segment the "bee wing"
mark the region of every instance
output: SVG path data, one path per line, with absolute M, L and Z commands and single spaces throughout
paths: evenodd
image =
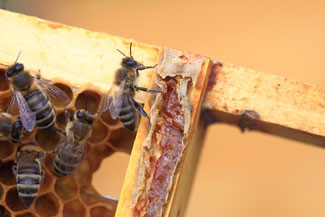
M 109 96 L 108 96 L 111 102 L 110 101 L 109 108 L 110 114 L 112 118 L 113 119 L 115 120 L 118 116 L 120 112 L 120 110 L 122 106 L 123 98 L 123 93 L 125 88 L 126 80 L 125 78 L 118 87 L 118 89 L 114 92 L 110 93 Z
M 70 153 L 72 152 L 71 158 L 65 162 L 71 165 L 75 165 L 75 169 L 76 168 L 72 173 L 71 175 L 73 175 L 78 171 L 83 159 L 84 155 L 86 151 L 86 147 L 87 141 L 77 144 L 75 143 L 73 130 L 70 129 L 67 137 L 66 140 L 61 148 L 64 152 L 66 151 Z
M 36 85 L 40 90 L 45 92 L 49 97 L 54 98 L 61 102 L 63 103 L 61 104 L 68 104 L 70 100 L 67 94 L 59 88 L 52 84 L 48 83 L 48 81 L 35 78 L 34 76 L 33 79 L 33 80 Z
M 101 115 L 109 109 L 109 101 L 110 103 L 109 97 L 109 93 L 110 93 L 113 86 L 110 89 L 108 94 L 106 95 L 105 96 L 105 97 L 102 102 L 98 111 L 97 117 L 96 120 L 98 120 Z
M 86 153 L 87 141 L 83 141 L 85 142 L 80 143 L 78 147 L 79 147 L 78 151 L 82 153 L 78 156 L 80 156 L 77 161 L 75 161 L 76 168 L 72 174 L 70 175 L 74 175 L 78 172 L 84 157 L 85 153 Z
M 16 104 L 16 101 L 15 92 L 14 92 L 11 99 L 10 103 L 7 109 L 7 113 L 12 114 L 13 114 L 13 109 Z
M 98 118 L 105 112 L 109 109 L 110 113 L 111 117 L 115 120 L 118 116 L 122 105 L 122 100 L 123 92 L 125 87 L 126 81 L 126 79 L 124 79 L 119 86 L 118 86 L 114 84 L 111 87 L 108 93 L 105 97 L 100 107 L 97 117 Z
M 32 110 L 29 107 L 26 101 L 23 96 L 19 91 L 15 91 L 14 93 L 14 97 L 15 97 L 17 102 L 19 111 L 19 115 L 23 124 L 25 129 L 29 132 L 30 132 L 34 129 L 36 120 L 36 117 Z

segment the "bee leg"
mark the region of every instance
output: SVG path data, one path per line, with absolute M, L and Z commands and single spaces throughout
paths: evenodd
M 42 169 L 41 174 L 41 178 L 40 183 L 42 183 L 44 179 L 45 173 Z
M 143 109 L 141 105 L 137 102 L 135 101 L 133 97 L 129 96 L 130 101 L 131 101 L 135 108 L 139 111 L 141 115 L 148 118 L 149 119 L 148 115 L 147 114 Z
M 153 66 L 146 66 L 138 67 L 136 70 L 136 75 L 139 76 L 139 70 L 143 70 L 151 68 L 155 68 L 157 65 L 157 64 Z
M 41 71 L 42 70 L 38 69 L 38 74 L 36 75 L 36 79 L 39 80 L 41 79 Z
M 41 146 L 37 141 L 25 135 L 24 134 L 24 138 L 29 139 L 27 140 L 32 141 L 30 142 L 38 146 Z
M 58 152 L 59 148 L 60 148 L 61 142 L 59 142 L 55 147 L 53 151 L 50 155 L 53 155 Z
M 69 111 L 66 109 L 65 108 L 65 113 L 67 117 L 68 117 L 70 121 L 73 121 L 73 118 Z
M 13 165 L 15 166 L 12 166 L 12 170 L 15 177 L 16 177 L 17 173 L 17 165 Z
M 66 136 L 66 132 L 59 128 L 55 128 L 55 132 L 56 131 L 60 133 L 65 136 Z
M 46 152 L 42 152 L 44 153 L 39 153 L 36 158 L 40 159 L 46 155 Z
M 146 88 L 142 87 L 134 86 L 136 90 L 139 90 L 150 93 L 162 93 L 162 91 L 156 90 L 150 90 Z

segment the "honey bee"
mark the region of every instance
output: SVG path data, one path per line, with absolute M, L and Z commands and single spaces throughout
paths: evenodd
M 12 167 L 13 173 L 16 178 L 17 184 L 17 188 L 19 196 L 26 206 L 31 205 L 37 196 L 40 188 L 40 184 L 41 184 L 44 178 L 44 172 L 41 168 L 41 158 L 45 156 L 46 152 L 40 152 L 40 150 L 37 146 L 32 143 L 21 146 L 17 153 L 16 160 L 16 164 Z
M 0 141 L 4 141 L 8 140 L 12 142 L 13 143 L 18 143 L 22 137 L 25 131 L 21 121 L 19 117 L 17 115 L 16 117 L 8 113 L 0 113 Z
M 55 86 L 50 84 L 45 81 L 40 79 L 40 76 L 36 77 L 32 76 L 28 71 L 24 69 L 24 65 L 17 62 L 20 52 L 18 56 L 13 65 L 9 66 L 2 64 L 0 64 L 8 67 L 5 74 L 10 82 L 10 86 L 13 91 L 13 96 L 9 106 L 8 110 L 11 110 L 13 106 L 17 103 L 19 111 L 19 115 L 22 123 L 25 129 L 30 132 L 35 128 L 35 122 L 38 129 L 55 129 L 55 115 L 53 107 L 49 101 L 49 97 L 56 98 L 64 103 L 68 103 L 69 97 L 62 90 Z
M 58 176 L 74 175 L 78 170 L 80 166 L 86 151 L 87 142 L 91 136 L 92 132 L 92 125 L 94 121 L 92 114 L 86 110 L 82 109 L 77 111 L 73 118 L 67 110 L 65 111 L 69 121 L 66 127 L 66 138 L 60 141 L 56 148 L 54 152 L 56 154 L 54 160 L 53 165 L 53 169 L 54 173 Z M 87 107 L 87 97 L 86 99 L 86 109 Z
M 251 130 L 255 130 L 258 126 L 258 125 L 256 121 L 261 118 L 261 117 L 258 112 L 257 112 L 254 110 L 244 110 L 241 112 L 241 116 L 239 120 L 239 126 L 242 132 L 244 132 L 246 128 L 251 131 Z
M 110 114 L 113 119 L 119 118 L 124 127 L 132 131 L 136 128 L 138 121 L 138 114 L 136 110 L 138 110 L 143 117 L 148 117 L 147 113 L 143 109 L 141 105 L 134 99 L 135 93 L 137 90 L 144 91 L 150 93 L 157 93 L 162 91 L 153 90 L 149 90 L 146 88 L 137 86 L 137 82 L 139 75 L 139 71 L 151 68 L 155 68 L 157 66 L 145 66 L 141 63 L 135 60 L 132 55 L 132 43 L 130 43 L 130 56 L 128 57 L 118 49 L 117 49 L 124 57 L 121 63 L 122 67 L 117 70 L 115 74 L 115 79 L 113 84 L 109 91 L 108 95 L 104 101 L 103 106 L 100 110 L 98 117 L 104 112 L 108 110 L 110 111 Z

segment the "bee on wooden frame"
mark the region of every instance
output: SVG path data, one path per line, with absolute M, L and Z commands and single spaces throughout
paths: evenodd
M 50 101 L 49 102 L 49 97 L 56 98 L 64 103 L 69 103 L 69 97 L 62 90 L 55 86 L 50 84 L 45 81 L 40 79 L 40 76 L 36 77 L 32 76 L 29 71 L 25 70 L 23 64 L 17 62 L 20 54 L 20 52 L 15 62 L 15 63 L 10 66 L 0 64 L 8 67 L 5 73 L 6 76 L 10 82 L 10 86 L 13 92 L 13 96 L 8 109 L 10 111 L 17 102 L 20 118 L 22 123 L 25 129 L 29 132 L 33 130 L 36 124 L 37 128 L 45 130 L 51 130 L 55 129 L 55 115 L 53 107 Z
M 88 95 L 86 95 L 86 102 L 85 109 L 77 110 L 73 117 L 66 109 L 66 114 L 70 121 L 67 124 L 65 132 L 66 132 L 66 138 L 60 141 L 53 153 L 55 156 L 53 164 L 53 169 L 54 173 L 58 176 L 74 175 L 78 170 L 80 166 L 86 151 L 87 143 L 92 133 L 92 125 L 94 121 L 92 116 L 94 113 L 87 112 L 87 101 Z
M 156 93 L 161 92 L 156 90 L 149 90 L 146 88 L 137 86 L 137 83 L 139 75 L 139 71 L 151 68 L 155 68 L 157 66 L 145 66 L 141 63 L 134 59 L 132 55 L 132 43 L 130 43 L 130 56 L 127 56 L 118 49 L 117 49 L 124 57 L 122 60 L 121 65 L 122 67 L 117 70 L 115 74 L 115 79 L 113 84 L 109 91 L 108 95 L 104 101 L 103 106 L 99 112 L 99 116 L 104 112 L 108 110 L 110 111 L 110 114 L 113 119 L 119 118 L 124 127 L 132 131 L 136 128 L 139 119 L 137 109 L 143 117 L 148 117 L 147 113 L 143 109 L 141 105 L 134 99 L 135 94 L 138 90 L 147 92 L 152 93 Z
M 35 199 L 38 195 L 38 193 L 41 184 L 44 178 L 44 172 L 41 167 L 42 165 L 41 158 L 45 156 L 46 152 L 41 152 L 38 146 L 37 146 L 32 143 L 21 146 L 17 152 L 15 165 L 12 167 L 13 173 L 16 178 L 17 184 L 17 188 L 19 196 L 24 203 L 24 204 L 28 206 L 32 204 Z

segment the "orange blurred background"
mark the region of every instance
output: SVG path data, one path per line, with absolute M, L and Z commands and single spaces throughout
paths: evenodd
M 179 0 L 169 1 L 142 0 L 134 1 L 128 0 L 120 1 L 106 0 L 8 0 L 7 7 L 11 10 L 96 31 L 105 32 L 147 43 L 162 45 L 205 55 L 224 61 L 297 80 L 324 86 L 325 82 L 325 12 L 325 1 L 286 1 L 248 0 L 244 1 L 226 0 L 215 1 L 211 0 Z M 237 127 L 220 124 L 216 124 L 209 127 L 195 181 L 186 216 L 191 217 L 262 217 L 310 217 L 325 216 L 325 149 L 256 132 L 241 134 Z M 118 197 L 120 192 L 129 158 L 126 154 L 117 153 L 105 160 L 100 169 L 94 176 L 94 183 L 99 192 Z

